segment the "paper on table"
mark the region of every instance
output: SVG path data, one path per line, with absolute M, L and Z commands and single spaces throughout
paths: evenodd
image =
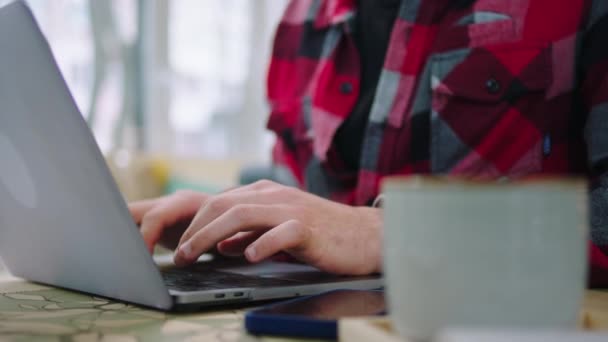
M 525 342 L 604 342 L 608 340 L 608 333 L 565 331 L 537 331 L 531 330 L 527 331 L 507 330 L 490 330 L 486 331 L 472 330 L 448 330 L 435 340 L 437 342 L 510 342 L 514 341 Z

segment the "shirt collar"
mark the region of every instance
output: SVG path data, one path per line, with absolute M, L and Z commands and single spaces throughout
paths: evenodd
M 356 0 L 319 0 L 321 1 L 315 20 L 314 28 L 321 29 L 332 25 L 336 25 L 344 22 L 354 15 L 356 4 Z

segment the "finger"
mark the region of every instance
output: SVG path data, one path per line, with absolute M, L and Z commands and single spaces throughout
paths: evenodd
M 156 206 L 145 213 L 141 220 L 140 230 L 148 248 L 152 251 L 162 235 L 164 230 L 182 221 L 189 219 L 194 216 L 200 206 L 201 201 L 206 197 L 204 194 L 187 192 L 179 192 L 166 198 Z
M 243 255 L 245 249 L 254 241 L 266 231 L 254 231 L 252 232 L 244 232 L 238 233 L 232 237 L 229 238 L 218 243 L 217 247 L 219 252 L 224 255 L 229 256 L 239 256 Z
M 136 224 L 139 225 L 144 215 L 149 211 L 155 206 L 159 204 L 165 197 L 158 198 L 145 200 L 134 202 L 128 204 L 128 208 Z
M 151 199 L 142 200 L 134 202 L 128 204 L 129 210 L 135 221 L 139 226 L 144 215 L 154 207 L 158 205 L 163 201 L 172 196 L 179 195 L 182 193 L 190 193 L 190 195 L 196 195 L 196 193 L 188 191 L 181 191 L 168 196 Z M 225 193 L 240 193 L 253 190 L 257 190 L 268 189 L 274 186 L 281 186 L 269 181 L 259 181 L 248 185 L 229 189 L 223 192 Z
M 254 242 L 248 246 L 244 253 L 246 258 L 251 262 L 258 262 L 268 258 L 282 251 L 284 251 L 302 261 L 311 262 L 312 256 L 307 253 L 312 233 L 309 228 L 296 220 L 291 220 L 281 224 L 262 235 Z
M 237 205 L 247 205 L 249 204 L 264 205 L 280 204 L 285 203 L 286 195 L 281 189 L 263 189 L 259 186 L 258 190 L 244 191 L 237 191 L 229 192 L 217 195 L 210 198 L 204 203 L 193 219 L 191 223 L 182 236 L 179 243 L 179 247 L 186 241 L 190 240 L 197 232 Z
M 187 240 L 182 243 L 178 249 L 174 259 L 176 264 L 181 265 L 185 265 L 195 261 L 198 257 L 219 242 L 231 237 L 240 232 L 256 231 L 265 230 L 269 228 L 274 227 L 290 219 L 290 213 L 285 206 L 279 205 L 240 204 L 233 207 L 199 230 Z
M 226 193 L 230 192 L 235 193 L 247 191 L 256 191 L 274 189 L 280 188 L 286 186 L 267 180 L 263 179 L 246 185 L 230 188 L 222 192 Z

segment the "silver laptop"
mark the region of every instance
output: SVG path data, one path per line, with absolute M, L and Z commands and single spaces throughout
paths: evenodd
M 338 288 L 371 289 L 383 286 L 381 277 L 340 277 L 323 273 L 309 266 L 274 262 L 250 265 L 241 260 L 216 258 L 185 269 L 159 267 L 147 250 L 86 123 L 77 108 L 55 62 L 48 45 L 26 4 L 20 0 L 0 8 L 0 255 L 11 274 L 32 281 L 93 294 L 164 310 L 169 310 L 282 298 L 311 294 Z

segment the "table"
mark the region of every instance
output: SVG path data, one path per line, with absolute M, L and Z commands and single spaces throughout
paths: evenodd
M 172 314 L 149 310 L 92 296 L 31 283 L 5 275 L 0 275 L 0 341 L 76 341 L 80 342 L 97 341 L 219 341 L 223 342 L 238 341 L 269 341 L 278 342 L 299 340 L 291 339 L 253 336 L 246 333 L 243 327 L 243 310 L 220 310 L 187 314 Z
M 54 288 L 32 283 L 0 274 L 0 341 L 29 341 L 33 340 L 48 341 L 76 341 L 80 342 L 97 341 L 218 341 L 225 342 L 238 341 L 249 342 L 262 341 L 285 342 L 299 340 L 293 339 L 266 337 L 258 337 L 247 334 L 243 327 L 243 309 L 218 310 L 186 314 L 173 314 L 150 310 L 93 296 Z M 582 321 L 586 328 L 603 330 L 608 328 L 608 291 L 588 291 L 585 300 Z M 315 341 L 307 339 L 302 341 Z

